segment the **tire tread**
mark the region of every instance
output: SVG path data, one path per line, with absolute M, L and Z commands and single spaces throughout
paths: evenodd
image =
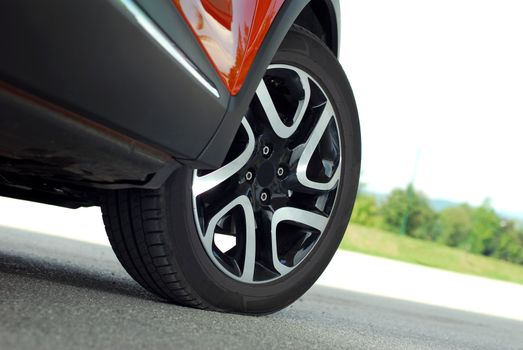
M 173 263 L 169 261 L 169 250 L 162 237 L 167 234 L 165 226 L 163 209 L 161 205 L 162 197 L 160 191 L 138 190 L 109 191 L 104 198 L 102 208 L 103 220 L 110 242 L 117 257 L 127 272 L 143 287 L 153 293 L 169 301 L 182 305 L 202 309 L 211 308 L 193 292 L 184 282 Z

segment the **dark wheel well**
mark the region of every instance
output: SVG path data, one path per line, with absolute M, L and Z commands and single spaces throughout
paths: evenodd
M 295 21 L 296 24 L 306 29 L 315 35 L 327 45 L 337 57 L 338 51 L 338 33 L 336 15 L 332 4 L 327 0 L 312 0 L 303 10 Z

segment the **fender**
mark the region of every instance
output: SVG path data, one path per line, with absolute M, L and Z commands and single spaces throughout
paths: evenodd
M 231 95 L 236 95 L 239 91 L 269 29 L 284 0 L 274 0 L 270 1 L 254 0 L 250 1 L 234 0 L 173 0 L 173 2 L 188 24 L 212 63 Z

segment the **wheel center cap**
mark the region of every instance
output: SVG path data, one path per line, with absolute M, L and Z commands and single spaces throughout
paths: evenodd
M 272 183 L 273 180 L 275 175 L 275 169 L 271 162 L 267 161 L 260 166 L 260 167 L 258 171 L 257 178 L 257 180 L 260 186 L 265 187 Z

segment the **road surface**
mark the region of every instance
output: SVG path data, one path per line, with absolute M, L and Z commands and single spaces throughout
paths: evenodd
M 509 320 L 323 287 L 316 286 L 292 306 L 271 316 L 253 317 L 215 313 L 190 309 L 164 303 L 142 289 L 125 273 L 108 247 L 13 229 L 0 227 L 0 349 L 90 349 L 94 348 L 149 349 L 277 349 L 497 349 L 523 349 L 523 322 Z

